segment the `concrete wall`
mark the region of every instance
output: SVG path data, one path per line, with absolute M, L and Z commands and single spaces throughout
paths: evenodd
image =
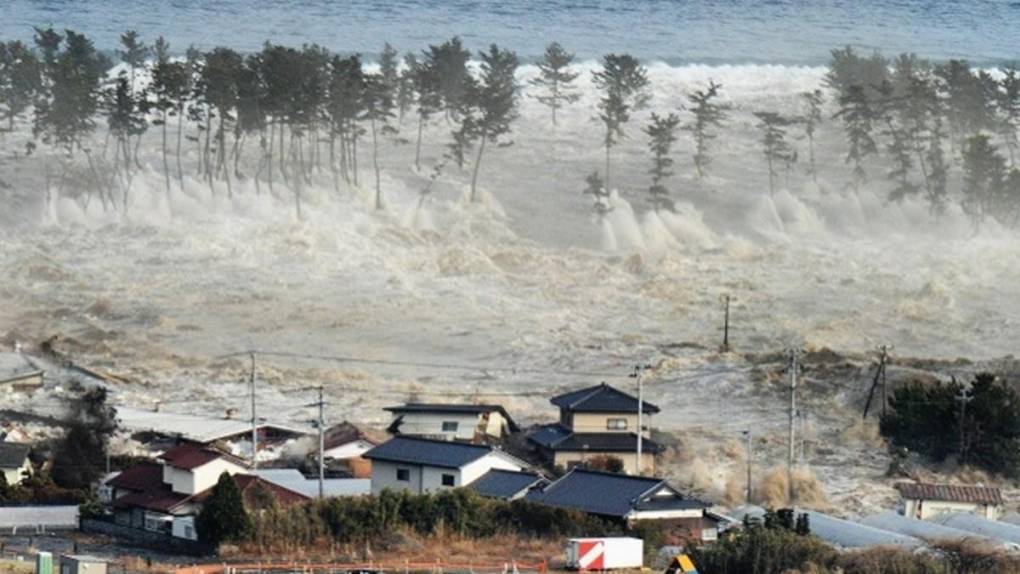
M 941 514 L 952 513 L 968 513 L 992 520 L 998 520 L 998 507 L 989 505 L 929 500 L 904 500 L 902 503 L 904 516 L 920 519 L 927 519 Z
M 554 456 L 554 464 L 567 469 L 590 460 L 595 457 L 605 455 L 611 456 L 620 459 L 623 463 L 625 473 L 630 474 L 636 474 L 636 453 L 628 452 L 607 452 L 603 453 L 590 451 L 588 452 L 569 452 L 557 451 Z M 653 454 L 646 452 L 642 452 L 642 470 L 643 474 L 654 474 L 655 470 L 655 458 Z

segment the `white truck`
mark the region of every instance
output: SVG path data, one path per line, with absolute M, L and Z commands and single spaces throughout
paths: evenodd
M 639 569 L 643 567 L 643 539 L 624 537 L 600 537 L 598 538 L 577 538 L 569 539 L 566 548 L 566 564 L 569 569 L 581 571 L 598 571 L 620 569 Z

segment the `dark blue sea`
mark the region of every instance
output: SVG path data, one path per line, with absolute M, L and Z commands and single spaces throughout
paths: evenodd
M 475 50 L 493 42 L 514 48 L 525 59 L 539 55 L 547 42 L 556 39 L 583 58 L 593 58 L 609 51 L 629 52 L 647 60 L 661 60 L 671 63 L 770 63 L 792 65 L 823 65 L 831 48 L 849 44 L 867 50 L 878 49 L 888 53 L 910 51 L 932 59 L 964 58 L 987 66 L 1020 59 L 1020 0 L 959 1 L 907 0 L 858 1 L 748 0 L 519 0 L 501 1 L 429 0 L 369 1 L 286 0 L 0 0 L 0 37 L 30 40 L 33 26 L 69 27 L 90 34 L 101 48 L 112 50 L 124 29 L 136 29 L 148 38 L 163 34 L 179 52 L 191 43 L 202 49 L 224 44 L 240 50 L 255 50 L 266 40 L 289 44 L 317 43 L 338 51 L 375 54 L 386 40 L 402 50 L 412 50 L 458 33 Z

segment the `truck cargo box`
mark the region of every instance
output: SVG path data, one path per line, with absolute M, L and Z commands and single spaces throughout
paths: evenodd
M 637 538 L 623 537 L 601 537 L 597 538 L 574 538 L 568 540 L 566 551 L 567 563 L 568 568 L 581 571 L 591 571 L 621 569 L 637 569 L 643 567 L 643 540 Z

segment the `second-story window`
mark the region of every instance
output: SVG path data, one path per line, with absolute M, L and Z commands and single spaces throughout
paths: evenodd
M 459 425 L 458 421 L 442 421 L 442 432 L 457 432 Z
M 410 474 L 409 469 L 404 469 L 398 468 L 396 472 L 397 480 L 406 482 L 410 480 Z
M 607 418 L 607 430 L 626 430 L 628 426 L 626 418 Z

